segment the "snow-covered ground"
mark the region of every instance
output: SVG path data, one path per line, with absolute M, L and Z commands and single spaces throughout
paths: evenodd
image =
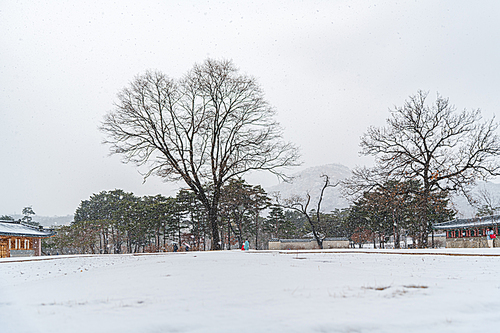
M 245 252 L 238 251 L 174 253 L 155 255 L 58 256 L 43 260 L 20 261 L 16 258 L 0 259 L 0 333 L 51 332 L 298 332 L 470 332 L 495 331 L 500 325 L 500 249 L 464 250 L 379 251 L 362 249 L 327 253 L 313 252 Z M 471 255 L 444 255 L 446 253 Z

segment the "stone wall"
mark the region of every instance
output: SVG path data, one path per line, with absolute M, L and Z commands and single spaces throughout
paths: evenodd
M 35 251 L 33 250 L 12 250 L 11 248 L 10 253 L 10 257 L 26 257 L 35 256 Z
M 306 239 L 282 239 L 280 240 L 274 239 L 269 242 L 269 250 L 306 250 L 319 249 L 318 243 L 314 240 Z M 349 246 L 349 241 L 346 239 L 337 238 L 339 239 L 330 239 L 328 238 L 323 241 L 323 249 L 348 248 Z
M 446 235 L 435 235 L 434 238 L 434 247 L 437 248 L 443 248 L 447 247 L 446 243 L 447 239 L 446 240 Z M 428 246 L 431 247 L 432 245 L 432 236 L 429 236 L 428 239 Z
M 449 248 L 488 248 L 488 245 L 486 237 L 466 237 L 462 238 L 446 238 L 446 247 Z M 500 247 L 500 242 L 497 237 L 494 241 L 494 247 Z
M 340 239 L 342 240 L 325 240 L 323 243 L 323 248 L 326 249 L 346 248 L 349 248 L 349 240 L 345 239 Z

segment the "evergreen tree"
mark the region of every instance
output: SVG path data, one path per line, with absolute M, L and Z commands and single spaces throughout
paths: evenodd
M 269 233 L 272 238 L 283 239 L 292 238 L 296 237 L 298 231 L 296 225 L 289 219 L 287 219 L 283 208 L 279 206 L 273 205 L 270 209 L 266 222 L 267 222 L 265 230 Z

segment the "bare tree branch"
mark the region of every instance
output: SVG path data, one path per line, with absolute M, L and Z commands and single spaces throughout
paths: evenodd
M 266 170 L 284 178 L 282 167 L 298 165 L 298 152 L 295 146 L 282 140 L 282 130 L 274 119 L 275 111 L 264 99 L 264 95 L 255 79 L 239 73 L 231 61 L 207 59 L 203 64 L 196 64 L 181 80 L 174 80 L 162 73 L 149 71 L 136 77 L 131 84 L 120 92 L 114 110 L 107 114 L 100 129 L 108 136 L 105 143 L 110 144 L 111 154 L 121 154 L 125 163 L 131 162 L 149 167 L 145 177 L 155 174 L 167 180 L 183 180 L 197 196 L 207 210 L 212 226 L 213 247 L 218 248 L 218 235 L 217 214 L 221 187 L 230 179 L 253 170 Z M 211 193 L 206 192 L 207 185 L 211 186 Z
M 401 181 L 421 180 L 426 196 L 434 191 L 461 192 L 466 194 L 478 179 L 486 180 L 490 177 L 500 175 L 500 139 L 496 132 L 499 124 L 493 119 L 482 123 L 480 110 L 458 112 L 447 99 L 438 95 L 436 101 L 430 106 L 426 104 L 427 92 L 420 91 L 415 95 L 410 97 L 402 107 L 395 107 L 391 112 L 391 117 L 387 119 L 387 126 L 380 128 L 370 127 L 361 139 L 361 154 L 375 156 L 376 164 L 374 168 L 358 168 L 353 171 L 353 177 L 343 183 L 343 193 L 356 199 L 365 191 L 368 191 L 390 180 Z
M 307 220 L 312 230 L 313 235 L 320 249 L 323 249 L 323 241 L 326 236 L 326 233 L 322 231 L 321 205 L 325 189 L 331 187 L 336 187 L 339 183 L 332 184 L 328 175 L 324 174 L 320 176 L 322 177 L 324 182 L 321 189 L 318 200 L 316 212 L 315 211 L 316 219 L 315 221 L 308 210 L 311 200 L 311 195 L 307 191 L 304 198 L 298 195 L 294 195 L 285 199 L 282 203 L 279 193 L 274 195 L 277 206 L 287 209 L 295 210 L 303 215 Z

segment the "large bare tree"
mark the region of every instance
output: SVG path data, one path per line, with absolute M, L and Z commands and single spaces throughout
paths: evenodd
M 385 127 L 370 127 L 361 139 L 362 154 L 376 156 L 375 168 L 359 168 L 353 171 L 353 177 L 346 182 L 344 188 L 349 195 L 358 194 L 382 185 L 389 180 L 403 181 L 418 180 L 422 182 L 424 198 L 430 198 L 433 191 L 461 192 L 466 194 L 477 179 L 487 179 L 500 174 L 500 164 L 498 158 L 500 154 L 500 140 L 496 132 L 498 125 L 494 119 L 482 121 L 480 110 L 458 111 L 447 99 L 438 95 L 436 101 L 431 105 L 426 104 L 428 93 L 420 91 L 405 102 L 403 106 L 393 109 Z M 423 217 L 421 228 L 421 242 L 426 246 L 429 225 L 429 221 Z
M 203 64 L 197 64 L 181 79 L 175 80 L 160 72 L 148 72 L 138 76 L 118 94 L 118 100 L 113 111 L 108 113 L 101 127 L 105 134 L 112 153 L 122 155 L 125 162 L 134 162 L 138 165 L 148 165 L 148 171 L 145 177 L 155 174 L 168 180 L 183 180 L 195 194 L 207 210 L 212 232 L 212 249 L 220 249 L 220 240 L 218 232 L 218 213 L 221 189 L 225 182 L 253 170 L 266 170 L 283 177 L 281 167 L 297 165 L 298 154 L 295 146 L 282 140 L 282 130 L 274 119 L 275 111 L 264 98 L 262 90 L 254 78 L 239 73 L 231 61 L 206 59 Z

